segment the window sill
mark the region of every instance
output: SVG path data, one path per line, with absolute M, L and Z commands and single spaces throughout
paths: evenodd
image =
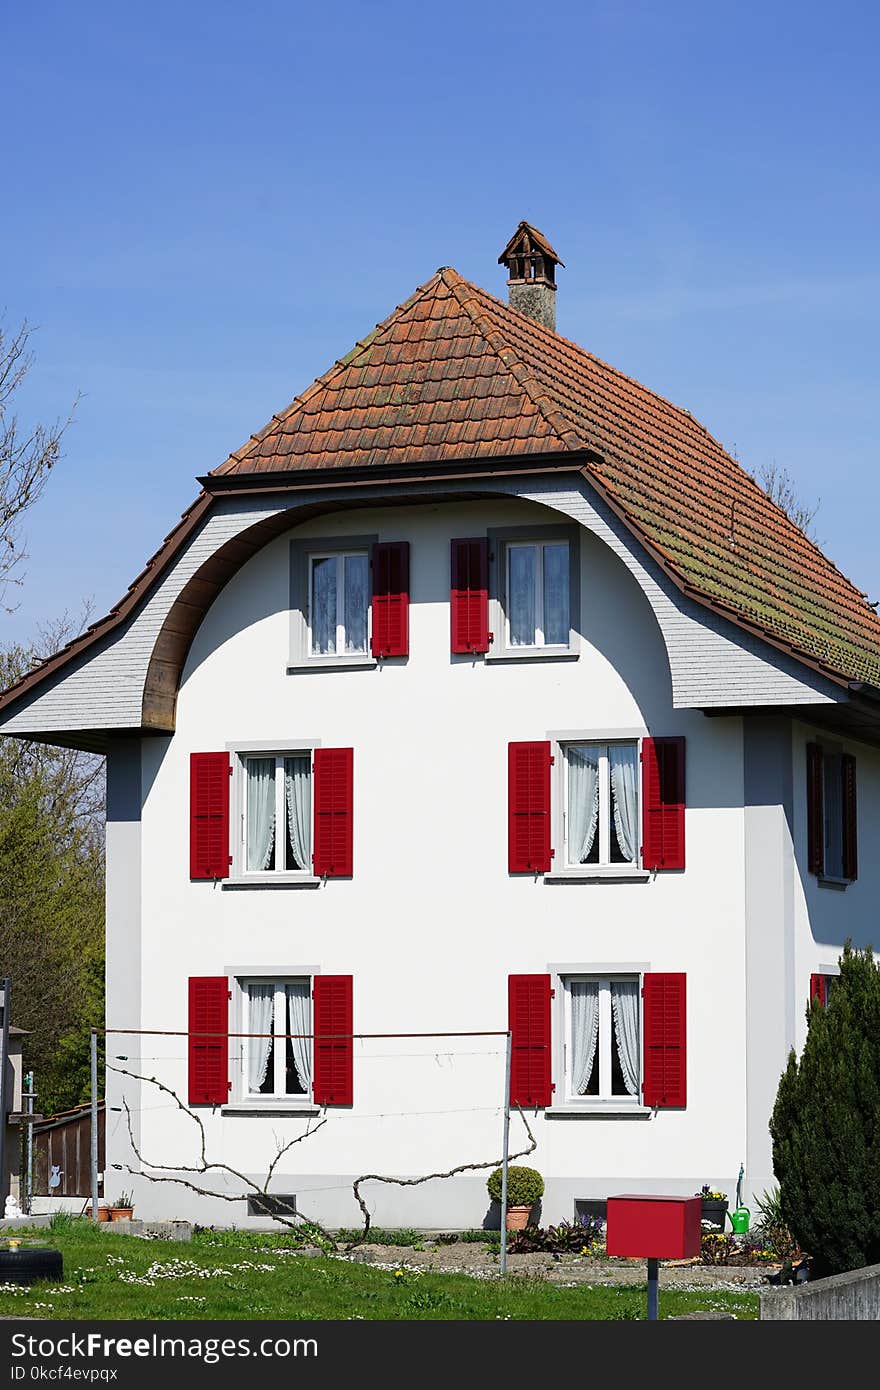
M 546 647 L 544 648 L 528 648 L 502 649 L 497 652 L 486 653 L 485 660 L 487 664 L 516 662 L 567 661 L 574 661 L 579 659 L 579 652 L 567 647 Z
M 299 873 L 276 873 L 263 875 L 246 875 L 231 877 L 221 881 L 223 889 L 239 890 L 244 889 L 312 889 L 320 887 L 323 881 L 320 877 Z
M 240 1115 L 287 1116 L 296 1115 L 313 1116 L 321 1113 L 322 1107 L 304 1099 L 285 1102 L 276 1099 L 270 1102 L 260 1102 L 240 1101 L 221 1106 L 222 1115 Z
M 817 877 L 819 887 L 825 888 L 837 891 L 845 891 L 854 880 L 847 879 L 842 877 L 820 874 Z
M 544 875 L 545 882 L 552 883 L 628 882 L 647 882 L 652 876 L 651 871 L 637 868 L 628 868 L 624 866 L 603 866 L 587 870 L 572 868 L 553 871 Z
M 380 663 L 368 654 L 352 656 L 334 657 L 329 656 L 310 658 L 297 662 L 290 662 L 286 668 L 288 675 L 312 670 L 319 671 L 325 671 L 337 669 L 358 670 L 373 669 Z
M 636 1104 L 628 1105 L 600 1102 L 592 1104 L 560 1104 L 549 1107 L 544 1111 L 547 1119 L 600 1119 L 608 1117 L 619 1118 L 646 1119 L 652 1115 L 651 1108 Z

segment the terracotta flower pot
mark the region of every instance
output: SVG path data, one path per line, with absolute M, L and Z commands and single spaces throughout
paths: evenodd
M 523 1230 L 528 1224 L 532 1209 L 531 1205 L 509 1207 L 506 1216 L 506 1227 L 507 1231 Z
M 105 1205 L 100 1205 L 98 1208 L 97 1220 L 100 1222 L 106 1222 L 110 1221 L 110 1208 Z
M 133 1215 L 133 1207 L 114 1207 L 109 1208 L 109 1215 L 112 1222 L 127 1220 L 131 1219 Z

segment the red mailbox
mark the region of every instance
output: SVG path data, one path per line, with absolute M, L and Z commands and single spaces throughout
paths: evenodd
M 651 1260 L 687 1258 L 700 1255 L 702 1201 L 700 1197 L 683 1197 L 659 1195 L 625 1194 L 607 1198 L 606 1213 L 606 1249 L 608 1255 L 647 1258 Z

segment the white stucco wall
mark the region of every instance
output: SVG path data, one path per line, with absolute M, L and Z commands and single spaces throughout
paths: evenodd
M 571 966 L 686 971 L 688 992 L 688 1108 L 635 1116 L 530 1117 L 539 1146 L 530 1160 L 546 1176 L 545 1218 L 571 1217 L 573 1199 L 632 1189 L 692 1192 L 705 1181 L 731 1188 L 745 1154 L 744 837 L 742 721 L 674 708 L 669 663 L 655 616 L 641 588 L 609 546 L 586 530 L 581 533 L 581 657 L 576 662 L 495 665 L 449 657 L 449 538 L 527 522 L 545 526 L 555 514 L 532 503 L 500 501 L 367 510 L 308 523 L 295 536 L 374 533 L 411 542 L 410 659 L 372 670 L 289 673 L 289 535 L 274 541 L 237 573 L 210 610 L 192 647 L 180 692 L 176 735 L 142 742 L 143 816 L 140 836 L 123 811 L 110 829 L 120 855 L 110 871 L 116 901 L 107 968 L 112 979 L 141 983 L 139 1019 L 130 986 L 110 992 L 110 1024 L 185 1029 L 187 978 L 205 973 L 353 974 L 357 1032 L 506 1029 L 508 974 Z M 687 737 L 687 869 L 637 882 L 553 884 L 507 875 L 507 743 L 565 729 L 597 734 L 635 728 Z M 350 1179 L 362 1172 L 414 1175 L 500 1155 L 504 1044 L 499 1039 L 356 1043 L 354 1110 L 331 1111 L 323 1129 L 284 1158 L 274 1187 L 298 1192 L 308 1210 L 330 1223 L 356 1223 Z M 355 877 L 313 890 L 235 888 L 190 881 L 188 865 L 188 755 L 250 740 L 295 744 L 303 738 L 355 749 Z M 483 1175 L 417 1188 L 376 1190 L 369 1198 L 380 1223 L 479 1226 L 488 1208 Z M 210 1155 L 249 1173 L 264 1170 L 276 1145 L 304 1129 L 304 1118 L 204 1113 Z M 147 1086 L 140 1116 L 142 1153 L 153 1162 L 184 1163 L 194 1154 L 183 1119 Z M 107 1051 L 185 1091 L 185 1040 L 160 1037 L 112 1043 Z M 184 1190 L 137 1183 L 140 1212 L 240 1222 L 244 1205 L 194 1208 Z M 117 1078 L 110 1076 L 109 1163 L 129 1161 Z M 517 1117 L 513 1118 L 513 1147 L 522 1147 Z

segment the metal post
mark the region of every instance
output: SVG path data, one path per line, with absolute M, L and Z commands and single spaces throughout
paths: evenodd
M 8 976 L 3 978 L 0 987 L 2 991 L 2 1030 L 0 1030 L 0 1215 L 5 1208 L 5 1199 L 7 1194 L 6 1181 L 6 1134 L 8 1106 L 7 1100 L 9 1020 L 11 997 L 11 981 Z
M 91 1088 L 91 1191 L 92 1219 L 98 1222 L 98 1078 L 97 1055 L 97 1032 L 92 1028 L 90 1036 Z
M 659 1259 L 649 1257 L 647 1267 L 647 1320 L 658 1320 L 659 1267 Z
M 25 1201 L 24 1212 L 31 1215 L 33 1188 L 33 1120 L 29 1119 L 26 1125 Z M 27 1091 L 26 1096 L 28 1117 L 34 1114 L 34 1073 L 32 1069 L 26 1075 Z
M 504 1106 L 502 1171 L 501 1207 L 501 1236 L 500 1272 L 503 1277 L 507 1271 L 507 1205 L 510 1105 L 511 1070 L 512 1064 L 512 1033 L 508 1031 L 506 1040 Z

